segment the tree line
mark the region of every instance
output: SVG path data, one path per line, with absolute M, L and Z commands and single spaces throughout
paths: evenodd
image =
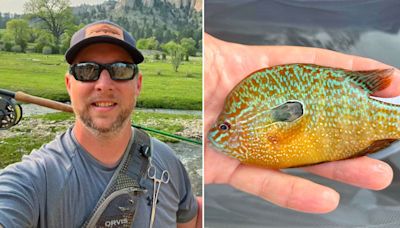
M 74 16 L 69 0 L 29 0 L 25 5 L 25 14 L 14 18 L 7 14 L 0 15 L 0 23 L 5 23 L 5 29 L 0 32 L 0 37 L 2 50 L 17 52 L 34 52 L 46 54 L 63 54 L 68 49 L 71 37 L 77 31 L 85 25 L 82 23 L 77 24 L 78 19 Z M 175 71 L 177 71 L 180 63 L 183 60 L 189 61 L 189 56 L 196 56 L 196 51 L 201 50 L 201 39 L 197 43 L 192 37 L 187 37 L 175 36 L 173 40 L 161 43 L 154 35 L 146 38 L 137 39 L 137 45 L 139 49 L 157 50 L 161 52 L 161 57 L 158 51 L 154 56 L 155 59 L 165 59 L 168 54 L 170 57 Z
M 202 39 L 202 28 L 201 23 L 202 19 L 201 12 L 197 12 L 189 7 L 176 7 L 167 1 L 161 0 L 146 1 L 144 0 L 135 0 L 117 1 L 109 0 L 99 5 L 83 5 L 73 10 L 77 20 L 77 24 L 81 23 L 86 24 L 92 21 L 99 20 L 107 18 L 115 22 L 131 32 L 136 39 L 154 37 L 161 43 L 166 43 L 172 40 L 178 41 L 186 37 L 191 37 L 197 42 Z M 151 6 L 145 3 L 153 2 Z

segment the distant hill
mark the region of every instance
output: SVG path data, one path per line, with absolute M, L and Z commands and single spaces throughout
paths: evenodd
M 96 20 L 107 19 L 117 23 L 132 33 L 136 39 L 147 38 L 152 36 L 156 37 L 159 42 L 163 43 L 172 40 L 179 40 L 184 37 L 191 37 L 198 43 L 202 36 L 202 0 L 114 0 L 110 0 L 98 5 L 83 5 L 73 8 L 73 12 L 76 17 L 76 24 L 82 23 L 86 24 Z
M 167 2 L 175 6 L 176 8 L 187 7 L 193 8 L 197 11 L 201 11 L 202 9 L 202 0 L 164 0 L 162 1 Z M 143 4 L 149 7 L 151 7 L 154 5 L 155 1 L 156 0 L 142 0 Z M 122 2 L 128 2 L 130 1 L 126 0 L 120 1 Z M 129 2 L 134 2 L 135 1 L 131 1 Z

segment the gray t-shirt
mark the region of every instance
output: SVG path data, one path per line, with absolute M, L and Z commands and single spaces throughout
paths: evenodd
M 34 151 L 29 155 L 23 157 L 22 161 L 11 165 L 0 172 L 0 223 L 5 227 L 81 227 L 92 211 L 112 176 L 116 168 L 108 168 L 102 165 L 83 148 L 79 144 L 74 136 L 71 128 L 51 142 Z M 176 223 L 182 223 L 190 221 L 197 213 L 197 202 L 192 192 L 190 182 L 185 168 L 168 146 L 152 137 L 153 149 L 153 164 L 160 170 L 168 170 L 170 174 L 169 183 L 161 186 L 158 198 L 157 210 L 154 227 L 176 227 Z M 151 194 L 149 190 L 144 196 L 140 198 L 134 222 L 133 227 L 149 227 L 151 204 Z M 146 185 L 152 188 L 152 181 L 148 179 Z

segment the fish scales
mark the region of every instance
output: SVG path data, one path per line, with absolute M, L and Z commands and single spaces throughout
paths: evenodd
M 360 155 L 377 141 L 400 138 L 399 127 L 399 107 L 376 100 L 369 97 L 375 87 L 384 86 L 389 76 L 389 71 L 381 70 L 366 72 L 355 72 L 313 65 L 299 64 L 291 64 L 262 69 L 252 74 L 239 83 L 227 96 L 223 110 L 208 134 L 209 140 L 217 149 L 246 163 L 259 165 L 272 168 L 280 168 L 295 167 L 348 158 Z

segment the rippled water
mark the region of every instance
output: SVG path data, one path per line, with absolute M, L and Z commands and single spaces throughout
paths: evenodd
M 367 1 L 351 0 L 288 0 L 284 1 L 272 0 L 268 1 L 258 0 L 205 0 L 205 31 L 223 40 L 246 44 L 269 45 L 289 45 L 319 47 L 351 54 L 355 54 L 373 58 L 400 68 L 399 54 L 400 48 L 400 35 L 399 31 L 400 23 L 399 13 L 400 7 L 400 1 L 394 0 L 371 0 Z

